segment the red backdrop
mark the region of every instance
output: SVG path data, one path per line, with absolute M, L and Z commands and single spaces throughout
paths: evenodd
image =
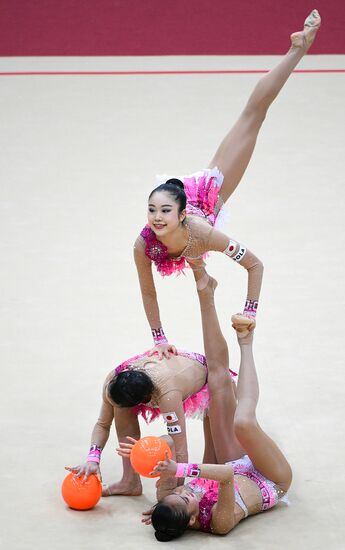
M 287 47 L 287 36 L 291 31 L 299 30 L 306 15 L 316 6 L 323 19 L 323 27 L 318 39 L 310 52 L 314 54 L 345 54 L 345 0 L 239 0 L 235 2 L 231 0 L 0 0 L 0 56 L 59 56 L 158 55 L 238 55 L 281 54 Z

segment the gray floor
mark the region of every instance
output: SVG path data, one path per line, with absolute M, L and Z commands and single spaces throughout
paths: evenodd
M 116 544 L 125 549 L 153 547 L 153 530 L 140 524 L 140 512 L 154 502 L 154 482 L 145 479 L 145 495 L 134 500 L 126 497 L 103 499 L 93 511 L 78 512 L 67 509 L 59 495 L 65 465 L 75 465 L 86 458 L 91 430 L 97 417 L 103 378 L 114 365 L 151 345 L 150 333 L 144 316 L 132 256 L 132 242 L 145 222 L 146 200 L 156 173 L 188 173 L 206 166 L 221 138 L 237 117 L 259 75 L 201 75 L 1 77 L 1 181 L 0 252 L 2 292 L 1 317 L 1 419 L 2 449 L 0 546 L 7 549 L 111 548 Z M 343 496 L 344 490 L 344 362 L 342 357 L 344 325 L 344 74 L 294 74 L 269 113 L 248 171 L 230 203 L 225 232 L 243 242 L 265 262 L 265 273 L 256 338 L 256 356 L 261 386 L 259 417 L 263 426 L 280 444 L 293 464 L 294 476 L 289 505 L 246 520 L 224 539 L 193 533 L 167 547 L 209 547 L 243 549 L 341 550 L 344 546 Z M 271 68 L 277 59 L 271 57 L 214 58 L 1 59 L 0 70 L 126 70 Z M 190 274 L 185 278 L 157 281 L 164 327 L 171 340 L 183 349 L 203 350 L 197 300 Z M 236 370 L 239 359 L 229 317 L 243 305 L 246 283 L 245 272 L 221 255 L 213 254 L 207 264 L 220 283 L 217 299 L 220 318 L 231 349 L 232 367 Z M 104 481 L 114 481 L 120 477 L 120 460 L 115 454 L 114 432 L 104 453 L 102 470 Z M 344 68 L 345 56 L 309 56 L 299 68 Z M 202 438 L 201 422 L 189 422 L 190 458 L 201 460 Z M 159 420 L 142 433 L 160 434 L 164 428 Z

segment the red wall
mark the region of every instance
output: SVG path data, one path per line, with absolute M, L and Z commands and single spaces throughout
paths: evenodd
M 305 16 L 316 6 L 323 19 L 323 26 L 317 41 L 311 50 L 312 54 L 345 54 L 345 0 L 240 0 L 236 3 L 232 0 L 0 0 L 0 56 L 39 56 L 164 55 L 237 55 L 280 54 L 286 50 L 289 33 L 300 29 Z

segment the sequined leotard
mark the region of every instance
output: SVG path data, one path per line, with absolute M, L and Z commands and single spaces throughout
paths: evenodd
M 234 239 L 228 237 L 215 228 L 214 224 L 221 211 L 221 201 L 218 196 L 224 176 L 216 169 L 203 171 L 183 178 L 187 197 L 187 208 L 186 225 L 188 233 L 188 240 L 184 249 L 177 258 L 170 255 L 166 246 L 156 236 L 148 224 L 146 225 L 137 239 L 134 246 L 134 253 L 145 311 L 150 325 L 152 329 L 159 329 L 162 325 L 159 312 L 154 281 L 152 273 L 152 263 L 156 266 L 158 272 L 163 276 L 167 276 L 173 273 L 179 274 L 188 266 L 188 262 L 198 261 L 211 251 L 216 251 L 225 253 L 248 271 L 247 303 L 256 304 L 259 298 L 262 283 L 263 267 L 259 259 L 249 250 Z M 226 252 L 231 246 L 236 250 L 241 251 L 241 255 L 232 257 L 233 252 Z
M 186 213 L 187 211 L 186 226 L 188 230 L 188 241 L 186 246 L 178 258 L 170 256 L 167 249 L 163 243 L 156 238 L 155 234 L 147 224 L 140 234 L 145 242 L 145 253 L 155 264 L 158 272 L 164 276 L 169 275 L 175 272 L 180 273 L 187 265 L 186 260 L 194 260 L 202 258 L 208 248 L 210 234 L 219 214 L 223 204 L 221 199 L 219 193 L 223 180 L 223 174 L 216 168 L 201 171 L 191 175 L 182 177 L 187 198 Z M 207 222 L 204 224 L 196 223 L 195 217 Z M 164 177 L 162 182 L 169 178 Z
M 241 475 L 247 477 L 256 483 L 260 490 L 262 497 L 261 511 L 264 511 L 276 505 L 280 499 L 284 496 L 284 492 L 273 482 L 265 477 L 255 469 L 249 457 L 246 455 L 239 460 L 228 462 L 233 466 L 234 474 Z M 201 531 L 212 532 L 211 524 L 212 518 L 212 509 L 218 499 L 218 489 L 219 485 L 217 481 L 201 478 L 193 480 L 185 486 L 196 494 L 202 495 L 199 504 L 199 514 L 198 518 Z M 235 501 L 244 512 L 244 517 L 248 517 L 248 509 L 240 493 L 238 486 L 234 482 L 235 497 Z

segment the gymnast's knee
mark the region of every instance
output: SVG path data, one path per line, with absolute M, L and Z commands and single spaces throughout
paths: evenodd
M 251 415 L 243 414 L 239 414 L 235 413 L 234 422 L 234 430 L 236 437 L 240 440 L 250 438 L 251 435 L 257 431 L 259 427 L 255 416 Z
M 247 119 L 253 129 L 259 129 L 262 125 L 266 117 L 268 110 L 269 106 L 269 102 L 262 100 L 255 103 L 248 103 L 243 113 Z
M 229 372 L 227 368 L 225 370 L 224 365 L 220 367 L 209 371 L 207 379 L 208 386 L 210 391 L 214 391 L 218 389 L 222 389 L 223 390 L 228 387 L 232 386 L 232 381 L 229 375 Z

